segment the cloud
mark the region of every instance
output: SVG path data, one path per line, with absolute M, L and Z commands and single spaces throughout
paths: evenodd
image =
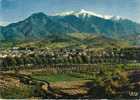
M 0 20 L 0 26 L 5 26 L 10 23 L 3 21 Z

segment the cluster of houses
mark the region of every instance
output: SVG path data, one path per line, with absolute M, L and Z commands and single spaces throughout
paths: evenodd
M 73 49 L 75 48 L 71 49 L 67 48 L 54 50 L 48 49 L 50 48 L 44 49 L 28 48 L 13 47 L 13 48 L 5 50 L 1 50 L 0 53 L 0 58 L 13 57 L 13 58 L 16 57 L 20 58 L 21 57 L 24 55 L 29 55 L 33 54 L 40 55 L 45 55 L 43 56 L 49 55 L 47 56 L 54 59 L 59 58 L 68 58 L 68 57 L 72 59 L 71 57 L 82 56 L 86 56 L 91 58 L 89 59 L 105 59 L 103 60 L 110 59 L 119 59 L 136 60 L 140 60 L 140 48 L 136 47 L 128 48 L 119 48 L 107 49 L 99 50 L 99 51 L 98 53 L 96 49 L 91 50 L 87 49 Z
M 24 54 L 31 54 L 35 52 L 32 51 L 27 49 L 25 50 L 21 50 L 17 47 L 14 47 L 10 49 L 1 50 L 0 53 L 0 58 L 13 57 L 20 57 Z
M 0 58 L 13 57 L 21 57 L 23 55 L 37 54 L 41 55 L 45 54 L 43 55 L 49 54 L 51 56 L 65 56 L 77 54 L 79 53 L 80 55 L 82 50 L 83 51 L 82 49 L 81 52 L 79 48 L 79 50 L 73 49 L 65 49 L 53 50 L 49 50 L 49 48 L 42 49 L 38 49 L 34 48 L 35 49 L 31 48 L 26 48 L 14 47 L 10 49 L 1 49 L 0 52 Z

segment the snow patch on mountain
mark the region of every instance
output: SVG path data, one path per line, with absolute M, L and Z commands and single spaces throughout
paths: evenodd
M 107 20 L 111 19 L 114 20 L 118 20 L 122 18 L 119 16 L 103 15 L 99 14 L 98 14 L 94 12 L 90 11 L 87 11 L 83 9 L 79 10 L 81 11 L 73 11 L 58 13 L 54 15 L 59 16 L 63 16 L 74 15 L 78 17 L 82 15 L 83 17 L 87 17 L 94 16 L 102 18 Z

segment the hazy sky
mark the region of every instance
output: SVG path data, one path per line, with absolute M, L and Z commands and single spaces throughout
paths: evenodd
M 122 17 L 131 19 L 140 23 L 140 0 L 0 0 L 0 24 L 7 24 L 13 22 L 19 21 L 24 19 L 30 15 L 35 12 L 43 12 L 47 14 L 53 14 L 57 12 L 61 12 L 65 11 L 76 10 L 76 11 L 82 9 L 93 11 L 100 14 L 109 15 L 122 16 Z

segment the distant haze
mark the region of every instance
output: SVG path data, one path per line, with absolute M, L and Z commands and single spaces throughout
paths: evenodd
M 53 14 L 59 12 L 67 11 L 84 9 L 88 10 L 101 14 L 106 15 L 121 16 L 125 18 L 127 18 L 140 23 L 140 0 L 0 0 L 0 25 L 6 25 L 10 23 L 19 21 L 24 19 L 29 16 L 33 13 L 38 12 L 43 12 L 50 15 L 51 14 Z

